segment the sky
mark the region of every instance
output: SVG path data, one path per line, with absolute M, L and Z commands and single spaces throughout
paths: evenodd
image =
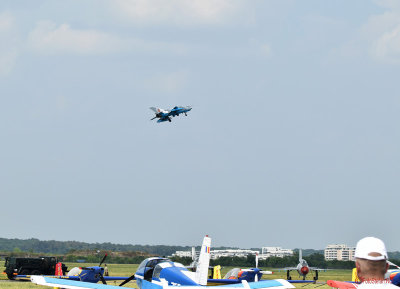
M 389 251 L 400 250 L 400 234 L 393 225 L 397 220 L 400 180 L 400 96 L 399 90 L 400 56 L 400 0 L 339 0 L 333 1 L 245 0 L 70 0 L 5 1 L 0 3 L 0 200 L 1 237 L 131 244 L 200 245 L 205 233 L 212 237 L 213 245 L 246 248 L 273 246 L 322 249 L 329 244 L 343 243 L 353 247 L 361 237 L 374 236 L 384 239 Z M 155 114 L 148 108 L 154 106 L 169 109 L 177 105 L 194 107 L 188 116 L 175 117 L 171 123 L 149 121 Z

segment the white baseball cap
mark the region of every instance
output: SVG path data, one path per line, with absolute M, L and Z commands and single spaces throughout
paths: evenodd
M 374 261 L 383 260 L 387 260 L 388 258 L 387 250 L 383 241 L 377 238 L 373 237 L 366 237 L 358 241 L 355 252 L 355 258 L 360 258 Z

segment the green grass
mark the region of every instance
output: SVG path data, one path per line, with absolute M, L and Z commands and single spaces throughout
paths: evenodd
M 136 270 L 139 264 L 107 264 L 111 276 L 123 276 L 130 277 Z M 40 286 L 40 287 L 30 282 L 12 281 L 14 282 L 1 282 L 1 280 L 8 280 L 6 275 L 0 274 L 0 289 L 29 289 L 52 288 L 50 287 Z M 345 281 L 351 280 L 351 270 L 328 270 L 328 271 L 320 273 L 318 282 L 325 282 L 330 279 Z M 273 268 L 261 268 L 265 270 L 270 270 L 275 273 L 272 275 L 267 275 L 263 276 L 263 280 L 270 279 L 286 279 L 286 271 L 280 271 Z M 74 267 L 97 266 L 99 264 L 91 263 L 65 263 L 68 267 L 70 269 Z M 321 289 L 325 289 L 332 288 L 327 285 L 320 286 L 320 284 L 314 285 L 315 284 L 310 284 L 304 287 L 307 288 L 316 288 L 316 286 Z M 132 281 L 123 287 L 132 288 L 137 288 L 136 282 Z M 224 267 L 221 272 L 223 277 L 232 267 Z M 291 272 L 292 279 L 299 279 L 297 272 Z M 123 281 L 111 281 L 107 284 L 114 285 L 118 285 Z M 4 271 L 4 261 L 0 261 L 0 273 Z M 304 286 L 304 284 L 297 284 L 296 287 L 300 288 Z M 312 279 L 311 275 L 308 279 Z

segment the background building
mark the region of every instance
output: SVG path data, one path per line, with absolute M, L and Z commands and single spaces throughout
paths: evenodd
M 343 244 L 332 244 L 330 245 L 329 245 L 325 248 L 324 253 L 325 260 L 331 260 L 350 261 L 354 261 L 354 259 L 355 247 L 348 247 L 347 245 Z
M 211 250 L 210 252 L 211 256 L 211 259 L 216 259 L 222 257 L 246 257 L 249 255 L 255 255 L 261 253 L 258 251 L 242 249 L 227 249 L 225 250 Z M 182 257 L 192 257 L 192 251 L 176 251 L 173 255 L 173 256 Z M 200 252 L 195 252 L 196 256 L 198 256 Z
M 280 247 L 262 247 L 262 252 L 260 256 L 259 254 L 259 259 L 266 259 L 270 257 L 281 257 L 292 256 L 293 254 L 293 250 L 289 249 L 284 249 Z

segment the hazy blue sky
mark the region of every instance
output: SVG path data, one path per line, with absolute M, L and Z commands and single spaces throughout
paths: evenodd
M 400 250 L 400 234 L 397 229 L 400 179 L 400 97 L 399 88 L 400 66 L 400 1 L 333 0 L 329 1 L 130 0 L 12 1 L 0 2 L 0 149 L 1 237 L 151 244 L 200 245 L 203 235 L 208 233 L 213 239 L 213 244 L 242 247 L 278 246 L 320 249 L 331 243 L 354 245 L 362 236 L 371 235 L 385 239 L 389 250 Z M 190 105 L 194 107 L 188 117 L 174 118 L 172 123 L 152 123 L 150 105 L 168 109 L 176 105 Z

